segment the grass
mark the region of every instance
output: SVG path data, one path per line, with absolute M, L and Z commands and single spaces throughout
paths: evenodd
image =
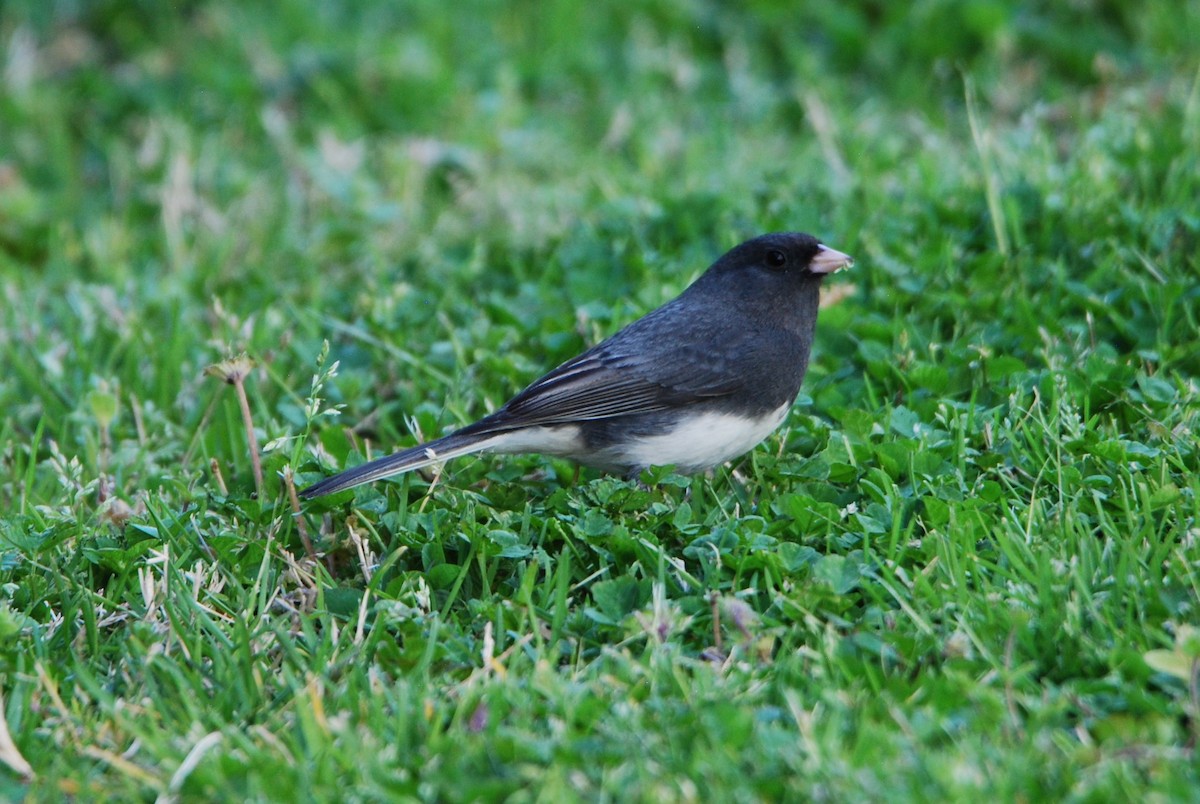
M 1190 800 L 1200 783 L 1196 748 L 1200 706 L 1200 281 L 1200 71 L 1196 4 L 924 2 L 909 6 L 750 4 L 738 12 L 707 2 L 470 4 L 451 16 L 438 4 L 280 3 L 265 7 L 212 0 L 167 8 L 153 2 L 5 3 L 0 10 L 0 350 L 0 688 L 10 744 L 0 738 L 0 789 L 11 799 L 809 799 Z M 674 295 L 726 247 L 778 228 L 811 231 L 859 260 L 832 284 L 803 397 L 777 435 L 712 478 L 658 473 L 649 490 L 537 456 L 457 460 L 434 482 L 416 475 L 293 507 L 285 486 L 473 420 L 550 367 Z M 238 361 L 266 479 L 260 495 L 236 391 L 204 369 Z

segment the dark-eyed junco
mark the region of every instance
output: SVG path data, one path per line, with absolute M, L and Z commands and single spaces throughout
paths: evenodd
M 726 253 L 679 296 L 537 380 L 491 415 L 441 438 L 353 468 L 306 488 L 300 495 L 309 499 L 474 452 L 515 453 L 533 452 L 565 457 L 602 470 L 633 477 L 650 465 L 674 465 L 682 474 L 704 471 L 747 452 L 778 427 L 796 397 L 807 368 L 818 312 L 820 283 L 824 275 L 852 265 L 852 258 L 803 233 L 776 233 L 753 238 Z

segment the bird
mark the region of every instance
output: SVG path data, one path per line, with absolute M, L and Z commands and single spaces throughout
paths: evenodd
M 853 258 L 802 232 L 762 234 L 730 249 L 675 298 L 542 376 L 492 413 L 445 436 L 357 466 L 303 488 L 299 496 L 310 499 L 474 453 L 537 453 L 570 459 L 580 464 L 636 480 L 647 467 L 672 465 L 682 475 L 707 471 L 753 449 L 780 425 L 798 395 L 812 349 L 822 280 L 827 275 L 853 265 Z

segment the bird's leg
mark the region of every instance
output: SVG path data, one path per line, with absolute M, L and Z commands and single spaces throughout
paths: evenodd
M 717 594 L 714 590 L 709 597 L 713 626 L 714 647 L 718 655 L 724 655 L 721 625 L 719 599 Z
M 629 470 L 625 477 L 626 480 L 633 483 L 641 490 L 646 491 L 650 491 L 651 487 L 641 479 L 641 475 L 646 467 L 634 467 Z

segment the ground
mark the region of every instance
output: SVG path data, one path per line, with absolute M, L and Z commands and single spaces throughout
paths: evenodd
M 165 799 L 1188 800 L 1200 786 L 1196 744 L 1200 706 L 1200 281 L 1200 6 L 1189 2 L 744 3 L 488 2 L 379 4 L 12 0 L 0 6 L 0 687 L 0 790 L 11 799 Z M 665 467 L 632 484 L 538 456 L 461 458 L 439 475 L 413 475 L 297 506 L 289 491 L 364 458 L 473 421 L 546 370 L 678 293 L 722 250 L 769 230 L 807 230 L 858 261 L 827 284 L 813 361 L 800 399 L 780 430 L 754 452 L 709 476 L 682 478 Z

